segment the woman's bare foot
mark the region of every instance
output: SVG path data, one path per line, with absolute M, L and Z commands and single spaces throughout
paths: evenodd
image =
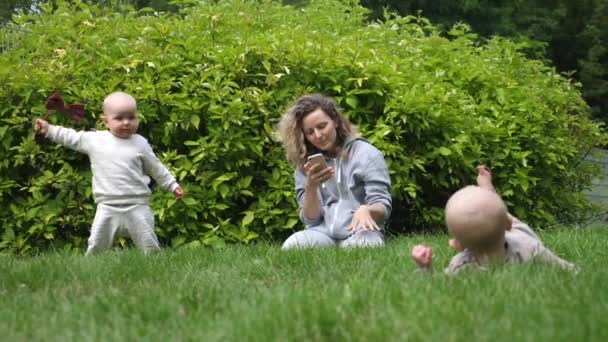
M 497 192 L 496 191 L 492 183 L 492 176 L 490 170 L 484 165 L 480 165 L 476 167 L 478 170 L 477 183 L 479 187 L 495 192 Z

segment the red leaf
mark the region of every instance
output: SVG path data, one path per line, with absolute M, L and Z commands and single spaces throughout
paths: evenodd
M 65 106 L 64 101 L 60 95 L 60 94 L 56 92 L 48 98 L 45 102 L 45 106 L 47 110 L 52 110 L 62 112 L 66 111 L 65 110 Z
M 65 109 L 66 112 L 72 120 L 76 121 L 80 121 L 84 119 L 85 111 L 85 106 L 82 104 L 69 104 Z

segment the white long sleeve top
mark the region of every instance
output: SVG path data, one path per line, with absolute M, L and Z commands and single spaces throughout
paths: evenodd
M 147 140 L 142 136 L 135 134 L 126 139 L 116 137 L 109 131 L 77 131 L 59 126 L 49 125 L 46 137 L 54 142 L 74 150 L 87 154 L 90 159 L 93 177 L 92 186 L 95 202 L 112 205 L 137 204 L 148 204 L 151 193 L 149 186 L 150 176 L 163 188 L 172 192 L 179 186 L 174 177 L 155 155 Z
M 537 260 L 542 263 L 554 265 L 560 268 L 571 271 L 578 272 L 579 268 L 572 263 L 560 258 L 545 246 L 537 235 L 532 230 L 528 225 L 520 221 L 516 218 L 512 217 L 513 220 L 511 229 L 505 232 L 505 256 L 504 260 L 506 264 L 513 264 L 529 262 L 533 260 Z M 466 249 L 454 256 L 444 272 L 451 275 L 454 275 L 465 269 L 470 268 L 485 269 L 470 250 Z

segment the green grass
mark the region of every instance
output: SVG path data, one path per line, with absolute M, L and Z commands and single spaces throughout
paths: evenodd
M 69 340 L 128 341 L 136 340 L 171 341 L 189 340 L 224 341 L 328 340 L 383 341 L 423 340 L 450 341 L 606 341 L 608 337 L 608 281 L 607 228 L 560 230 L 542 234 L 546 244 L 559 255 L 580 265 L 583 271 L 575 275 L 549 267 L 531 264 L 491 269 L 487 272 L 466 274 L 452 278 L 439 273 L 427 274 L 416 272 L 408 252 L 413 245 L 424 241 L 435 247 L 437 269 L 443 268 L 453 253 L 447 249 L 447 236 L 416 236 L 393 239 L 383 249 L 281 251 L 277 245 L 235 246 L 220 250 L 198 249 L 166 250 L 158 255 L 146 257 L 134 250 L 120 251 L 90 258 L 62 253 L 52 253 L 26 258 L 0 256 L 0 339 L 8 341 Z

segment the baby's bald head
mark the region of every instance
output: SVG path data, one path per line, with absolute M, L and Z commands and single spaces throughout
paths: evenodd
M 475 186 L 468 186 L 453 194 L 448 201 L 446 205 L 446 223 L 451 234 L 465 247 L 474 251 L 483 252 L 488 249 L 496 247 L 497 243 L 503 240 L 505 231 L 509 229 L 511 223 L 508 214 L 506 206 L 500 197 L 492 191 Z
M 137 104 L 135 99 L 130 95 L 126 93 L 122 92 L 115 92 L 105 97 L 103 104 L 103 109 L 104 115 L 109 116 L 116 115 L 117 113 L 130 112 L 137 112 Z

